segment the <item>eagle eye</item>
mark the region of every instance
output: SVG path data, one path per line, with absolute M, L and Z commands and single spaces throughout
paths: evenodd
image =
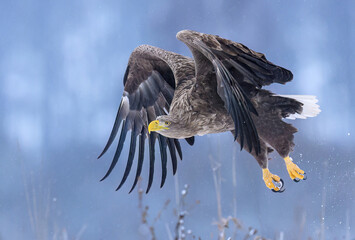
M 166 121 L 165 120 L 165 125 L 170 125 L 171 123 L 172 122 Z

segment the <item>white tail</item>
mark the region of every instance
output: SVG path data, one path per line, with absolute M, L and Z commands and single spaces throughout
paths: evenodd
M 321 112 L 320 107 L 318 104 L 315 104 L 318 102 L 318 98 L 317 100 L 316 96 L 308 95 L 278 95 L 282 97 L 291 98 L 296 100 L 299 102 L 303 103 L 303 110 L 301 114 L 295 113 L 297 114 L 292 114 L 287 117 L 287 119 L 291 119 L 293 120 L 297 118 L 304 119 L 306 119 L 308 117 L 314 117 L 318 115 Z

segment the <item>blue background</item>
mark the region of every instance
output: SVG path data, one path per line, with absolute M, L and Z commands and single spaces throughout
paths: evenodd
M 224 217 L 236 216 L 243 226 L 235 234 L 233 223 L 225 234 L 242 240 L 250 227 L 257 229 L 259 234 L 270 239 L 353 239 L 355 235 L 355 194 L 354 181 L 355 173 L 354 82 L 355 44 L 355 2 L 330 0 L 278 1 L 274 0 L 240 1 L 213 0 L 103 1 L 36 1 L 0 1 L 0 234 L 1 239 L 151 239 L 148 226 L 153 225 L 157 239 L 169 239 L 169 230 L 173 236 L 177 218 L 173 210 L 188 211 L 184 224 L 194 235 L 203 239 L 218 239 L 218 228 L 214 223 L 219 220 L 213 172 L 221 182 L 221 212 Z M 143 196 L 142 205 L 149 206 L 147 224 L 142 223 L 137 190 L 128 195 L 134 173 L 119 193 L 114 191 L 122 175 L 128 153 L 127 144 L 113 175 L 103 182 L 98 182 L 106 171 L 113 156 L 113 148 L 100 160 L 95 159 L 104 146 L 111 130 L 123 89 L 122 79 L 130 53 L 139 44 L 149 44 L 190 56 L 188 48 L 174 37 L 183 28 L 218 35 L 244 44 L 256 51 L 264 53 L 269 60 L 292 71 L 295 79 L 286 85 L 273 85 L 267 88 L 281 94 L 304 94 L 317 95 L 323 113 L 315 118 L 291 122 L 300 130 L 295 136 L 294 161 L 307 172 L 308 180 L 296 184 L 290 180 L 281 158 L 273 153 L 269 166 L 271 171 L 284 179 L 287 190 L 282 194 L 274 194 L 265 187 L 259 165 L 248 153 L 240 152 L 230 133 L 197 137 L 193 148 L 182 142 L 184 159 L 179 163 L 176 177 L 172 176 L 171 166 L 165 186 L 159 190 L 160 164 L 156 164 L 156 177 L 150 193 Z M 178 196 L 184 184 L 190 185 L 183 205 Z M 146 188 L 148 164 L 144 164 L 141 187 Z M 157 220 L 154 220 L 168 199 L 170 202 Z M 236 188 L 233 184 L 234 166 L 236 175 Z

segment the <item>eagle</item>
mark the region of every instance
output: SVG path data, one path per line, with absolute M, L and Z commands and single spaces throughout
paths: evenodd
M 182 30 L 176 34 L 177 39 L 186 44 L 192 53 L 192 58 L 149 45 L 140 45 L 131 53 L 123 79 L 124 91 L 109 139 L 98 159 L 108 150 L 120 129 L 118 144 L 111 165 L 101 181 L 108 177 L 118 162 L 126 139 L 127 133 L 131 132 L 128 160 L 121 181 L 116 190 L 120 189 L 125 182 L 131 170 L 135 155 L 138 140 L 138 153 L 136 174 L 130 192 L 134 189 L 141 174 L 144 158 L 146 139 L 149 146 L 149 174 L 146 192 L 148 193 L 152 185 L 154 173 L 155 155 L 155 144 L 158 140 L 162 170 L 160 188 L 164 185 L 167 174 L 168 150 L 171 158 L 173 175 L 176 173 L 178 156 L 182 160 L 182 152 L 179 140 L 185 139 L 189 145 L 194 145 L 194 136 L 230 131 L 242 149 L 246 150 L 256 159 L 262 170 L 262 176 L 267 188 L 275 192 L 284 192 L 284 182 L 280 177 L 271 173 L 268 168 L 268 154 L 274 150 L 284 159 L 290 178 L 297 182 L 306 179 L 306 173 L 295 164 L 290 156 L 294 146 L 293 134 L 298 130 L 290 124 L 283 121 L 286 117 L 291 119 L 313 117 L 320 112 L 316 97 L 307 95 L 278 95 L 262 88 L 273 83 L 284 84 L 292 80 L 293 75 L 290 71 L 267 60 L 264 54 L 252 50 L 242 44 L 222 38 L 217 35 L 206 34 L 190 30 Z

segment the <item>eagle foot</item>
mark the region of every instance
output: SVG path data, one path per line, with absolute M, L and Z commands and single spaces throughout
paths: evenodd
M 263 170 L 262 168 L 263 174 L 263 179 L 267 187 L 273 191 L 273 192 L 277 192 L 280 193 L 284 191 L 284 183 L 282 179 L 278 176 L 271 173 L 268 168 L 264 168 Z
M 298 182 L 301 180 L 306 180 L 307 178 L 305 172 L 302 170 L 294 163 L 293 162 L 291 157 L 288 156 L 284 158 L 286 164 L 287 170 L 291 179 L 296 182 Z

